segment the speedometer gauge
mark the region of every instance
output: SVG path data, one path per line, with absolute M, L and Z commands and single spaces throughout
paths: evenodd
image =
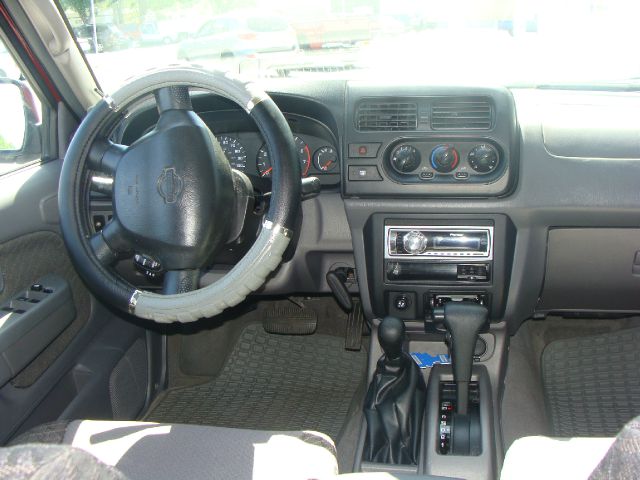
M 311 164 L 311 154 L 308 146 L 299 136 L 294 136 L 297 156 L 300 163 L 301 173 L 303 177 L 307 175 Z M 257 167 L 259 175 L 263 177 L 271 177 L 272 173 L 272 166 L 266 144 L 263 144 L 258 153 L 257 158 Z
M 243 171 L 245 170 L 247 161 L 247 156 L 245 148 L 237 139 L 227 135 L 219 135 L 217 138 L 220 145 L 232 168 Z

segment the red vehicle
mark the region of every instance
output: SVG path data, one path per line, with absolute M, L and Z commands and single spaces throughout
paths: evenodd
M 317 17 L 304 19 L 291 23 L 297 33 L 300 47 L 306 49 L 317 49 L 334 45 L 352 45 L 356 43 L 371 40 L 379 29 L 379 23 L 375 17 L 371 15 L 340 15 L 337 20 L 335 16 L 330 17 Z

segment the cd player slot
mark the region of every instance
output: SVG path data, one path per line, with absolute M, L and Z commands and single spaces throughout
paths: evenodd
M 484 306 L 488 306 L 488 295 L 485 293 L 436 293 L 429 295 L 429 305 L 432 310 L 439 307 L 443 307 L 446 303 L 453 302 L 469 302 L 479 304 Z
M 491 278 L 491 263 L 457 264 L 459 263 L 395 261 L 386 261 L 386 276 L 388 281 L 395 282 L 409 281 L 414 282 L 432 282 L 436 281 L 453 282 L 467 282 L 480 283 L 489 282 Z

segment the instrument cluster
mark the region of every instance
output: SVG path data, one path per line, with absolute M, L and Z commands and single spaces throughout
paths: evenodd
M 260 134 L 256 132 L 234 132 L 215 135 L 232 167 L 247 174 L 267 178 L 271 177 L 273 169 L 269 151 Z M 339 156 L 336 148 L 324 139 L 310 135 L 302 134 L 296 134 L 294 138 L 298 160 L 300 164 L 302 177 L 315 176 L 334 173 L 339 173 Z

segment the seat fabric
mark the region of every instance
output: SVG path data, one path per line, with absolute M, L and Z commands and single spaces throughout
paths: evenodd
M 70 422 L 66 428 L 61 443 L 86 451 L 105 464 L 116 468 L 128 478 L 135 480 L 142 479 L 156 480 L 182 478 L 199 479 L 246 479 L 257 480 L 278 478 L 285 479 L 330 478 L 338 474 L 335 446 L 328 436 L 313 431 L 275 432 L 235 429 L 218 427 L 141 422 L 84 420 Z M 31 442 L 37 441 L 38 433 L 33 431 L 21 437 Z M 51 436 L 44 435 L 43 442 L 51 441 Z M 19 437 L 13 444 L 21 442 Z M 47 431 L 46 425 L 41 430 Z
M 615 438 L 576 437 L 570 438 L 553 438 L 540 436 L 524 437 L 515 441 L 507 451 L 501 474 L 501 480 L 557 479 L 568 480 L 627 480 L 636 479 L 640 470 L 640 415 L 627 423 Z
M 555 438 L 539 436 L 532 436 L 518 439 L 511 445 L 506 454 L 501 474 L 501 480 L 549 480 L 553 479 L 572 480 L 586 480 L 605 455 L 614 441 L 614 438 Z
M 631 479 L 636 479 L 640 474 L 640 417 L 636 417 L 625 425 L 625 426 L 616 437 L 615 442 L 590 477 L 590 480 Z
M 105 465 L 89 453 L 63 445 L 37 444 L 25 444 L 6 448 L 0 448 L 0 480 L 46 480 L 51 479 L 80 480 L 127 480 L 124 475 L 112 467 Z

